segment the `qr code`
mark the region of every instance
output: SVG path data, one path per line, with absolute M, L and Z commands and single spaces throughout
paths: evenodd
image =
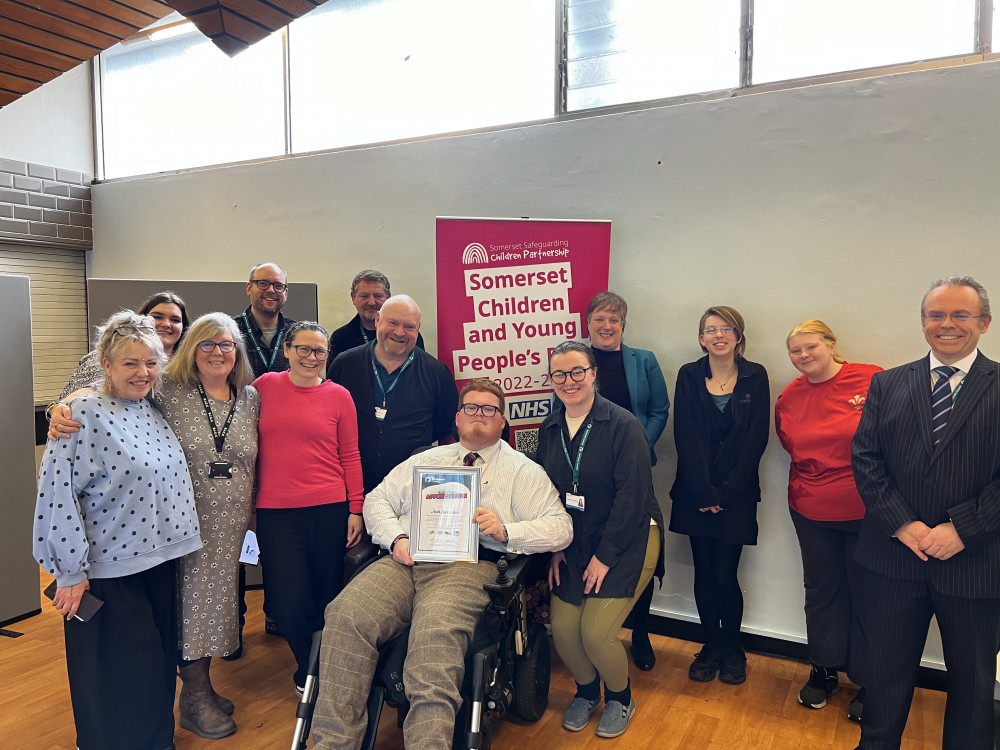
M 515 448 L 519 451 L 534 457 L 538 449 L 538 428 L 517 430 L 514 434 L 515 442 Z

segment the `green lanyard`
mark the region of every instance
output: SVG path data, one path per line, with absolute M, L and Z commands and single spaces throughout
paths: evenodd
M 592 418 L 588 423 L 580 442 L 577 452 L 575 464 L 571 461 L 565 439 L 565 435 L 560 428 L 560 435 L 563 449 L 567 462 L 572 470 L 573 494 L 578 494 L 578 487 L 580 475 L 580 464 L 586 443 L 593 425 Z
M 415 356 L 415 351 L 412 351 L 404 364 L 403 364 L 390 384 L 388 388 L 384 387 L 377 368 L 375 354 L 374 356 L 374 345 L 371 352 L 372 369 L 379 388 L 382 393 L 382 408 L 386 408 L 387 398 L 389 394 L 397 385 L 400 377 L 413 360 Z

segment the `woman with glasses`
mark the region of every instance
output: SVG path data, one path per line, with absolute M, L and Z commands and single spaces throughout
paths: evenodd
M 146 300 L 139 309 L 138 314 L 150 316 L 154 321 L 156 332 L 161 341 L 168 358 L 172 356 L 189 325 L 189 322 L 184 301 L 172 291 L 163 291 L 153 295 Z M 92 393 L 100 387 L 104 374 L 101 362 L 95 349 L 82 357 L 77 369 L 61 393 L 58 401 L 65 401 L 70 394 L 84 395 L 76 392 L 83 388 Z
M 81 431 L 65 440 L 49 440 L 40 468 L 33 551 L 40 565 L 57 580 L 52 604 L 65 618 L 66 660 L 79 749 L 84 750 L 162 750 L 173 747 L 177 641 L 175 560 L 199 549 L 202 545 L 190 478 L 183 451 L 165 418 L 146 399 L 166 358 L 152 319 L 125 310 L 110 317 L 98 334 L 97 352 L 105 373 L 101 391 L 83 396 L 74 404 Z M 74 619 L 86 592 L 104 603 L 88 621 Z
M 716 677 L 726 684 L 742 684 L 746 679 L 746 659 L 740 637 L 743 597 L 737 573 L 743 546 L 757 544 L 756 506 L 760 500 L 759 463 L 768 439 L 770 403 L 766 369 L 744 358 L 746 343 L 744 320 L 736 309 L 726 306 L 714 306 L 705 311 L 699 323 L 699 343 L 706 356 L 679 369 L 674 399 L 674 432 L 678 459 L 677 474 L 670 494 L 673 501 L 669 530 L 689 536 L 693 559 L 695 599 L 706 643 L 689 668 L 689 679 L 707 683 Z
M 662 576 L 662 515 L 653 491 L 648 438 L 635 416 L 596 393 L 597 369 L 593 350 L 580 342 L 566 341 L 551 351 L 549 373 L 556 396 L 564 408 L 549 415 L 539 430 L 538 462 L 546 469 L 572 519 L 574 535 L 570 547 L 552 556 L 548 582 L 552 589 L 551 620 L 555 648 L 577 682 L 577 693 L 563 716 L 563 727 L 570 731 L 582 731 L 600 706 L 602 677 L 604 681 L 605 707 L 597 728 L 598 737 L 619 737 L 626 729 L 637 707 L 631 693 L 626 652 L 617 635 L 625 618 L 654 574 Z
M 598 383 L 601 395 L 635 415 L 643 426 L 649 444 L 651 464 L 656 465 L 655 445 L 667 424 L 669 401 L 665 379 L 653 352 L 627 346 L 623 342 L 628 306 L 622 297 L 611 291 L 597 293 L 590 301 L 586 313 L 586 322 L 599 373 Z M 625 624 L 632 629 L 631 650 L 634 663 L 640 670 L 649 671 L 655 666 L 655 654 L 649 639 L 648 616 L 653 594 L 653 584 L 651 580 L 639 597 Z
M 236 732 L 233 702 L 216 694 L 210 679 L 211 658 L 227 656 L 241 647 L 239 616 L 239 556 L 252 511 L 260 396 L 249 384 L 253 377 L 242 337 L 234 319 L 222 313 L 209 313 L 195 320 L 167 368 L 161 393 L 155 399 L 183 447 L 192 479 L 204 546 L 197 552 L 182 558 L 178 567 L 178 581 L 180 618 L 179 669 L 183 683 L 179 702 L 181 726 L 207 739 L 218 739 Z
M 802 375 L 788 385 L 775 403 L 775 431 L 790 457 L 788 493 L 790 512 L 800 545 L 805 591 L 805 610 L 811 671 L 809 679 L 798 695 L 799 704 L 819 710 L 838 689 L 838 669 L 846 669 L 851 680 L 861 686 L 864 661 L 859 623 L 862 601 L 859 583 L 863 571 L 853 556 L 865 509 L 857 489 L 852 469 L 851 444 L 862 413 L 871 379 L 882 367 L 846 362 L 837 352 L 835 335 L 823 321 L 807 320 L 794 327 L 786 339 L 789 359 Z M 848 717 L 860 722 L 864 699 L 863 686 L 849 704 Z
M 257 529 L 265 591 L 270 613 L 288 642 L 298 664 L 293 681 L 300 696 L 305 683 L 312 634 L 323 627 L 325 606 L 340 592 L 343 582 L 345 549 L 355 543 L 362 533 L 363 484 L 356 411 L 349 391 L 325 378 L 329 335 L 318 323 L 303 321 L 290 325 L 282 345 L 291 369 L 278 373 L 265 373 L 253 382 L 261 397 L 258 464 Z
M 223 313 L 211 313 L 196 319 L 167 367 L 158 392 L 151 395 L 183 449 L 191 479 L 204 544 L 199 551 L 182 557 L 178 564 L 179 615 L 180 620 L 177 661 L 183 684 L 180 697 L 180 726 L 207 739 L 218 739 L 236 732 L 233 702 L 215 693 L 210 677 L 211 658 L 226 656 L 241 647 L 238 606 L 239 556 L 252 509 L 260 395 L 248 385 L 252 377 L 243 340 L 235 321 Z M 69 408 L 53 410 L 52 429 L 60 435 L 78 431 L 80 423 L 69 421 Z M 79 415 L 81 402 L 73 401 L 73 411 Z

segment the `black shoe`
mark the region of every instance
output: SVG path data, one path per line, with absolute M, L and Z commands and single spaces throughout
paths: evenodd
M 851 701 L 848 708 L 848 719 L 853 722 L 860 724 L 862 716 L 865 697 L 865 688 L 861 687 L 855 696 Z
M 812 665 L 809 679 L 798 695 L 798 702 L 805 707 L 813 709 L 820 709 L 825 706 L 829 697 L 839 692 L 838 677 L 837 671 L 818 666 Z
M 736 685 L 741 684 L 746 681 L 746 655 L 741 647 L 736 647 L 725 650 L 719 668 L 719 680 L 724 683 L 732 685 Z
M 265 632 L 270 635 L 281 637 L 283 636 L 283 634 L 275 621 L 269 618 L 265 618 Z
M 721 649 L 711 648 L 706 645 L 696 656 L 694 661 L 689 668 L 689 678 L 694 681 L 703 682 L 709 682 L 714 679 L 718 670 L 722 657 L 722 653 Z
M 633 630 L 632 637 L 631 654 L 636 667 L 642 671 L 651 671 L 655 665 L 656 658 L 647 633 L 641 633 Z

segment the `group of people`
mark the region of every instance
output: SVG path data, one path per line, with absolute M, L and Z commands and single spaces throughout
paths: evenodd
M 614 292 L 595 294 L 585 314 L 591 345 L 568 340 L 551 351 L 548 366 L 557 406 L 541 426 L 534 462 L 504 442 L 505 398 L 489 379 L 470 380 L 459 395 L 448 369 L 422 349 L 419 306 L 406 295 L 390 296 L 388 279 L 373 270 L 357 274 L 350 293 L 358 315 L 330 336 L 318 323 L 291 321 L 280 313 L 289 292 L 284 272 L 272 263 L 252 268 L 247 287 L 251 307 L 235 319 L 213 312 L 189 324 L 182 300 L 166 292 L 109 319 L 51 418 L 51 439 L 40 472 L 35 557 L 58 581 L 53 605 L 66 616 L 67 661 L 80 748 L 172 748 L 174 674 L 182 676 L 180 725 L 210 739 L 235 732 L 232 703 L 213 691 L 209 670 L 212 657 L 231 657 L 242 650 L 239 550 L 247 524 L 257 529 L 264 575 L 265 609 L 284 635 L 296 660 L 295 687 L 301 693 L 312 631 L 324 629 L 314 730 L 316 748 L 358 747 L 365 729 L 366 697 L 382 643 L 411 628 L 403 681 L 410 704 L 403 729 L 407 747 L 451 747 L 464 661 L 499 555 L 550 552 L 552 643 L 578 685 L 561 723 L 568 731 L 583 731 L 603 704 L 596 734 L 610 738 L 624 734 L 636 711 L 620 629 L 630 624 L 632 661 L 643 671 L 655 665 L 647 621 L 655 577 L 663 577 L 664 529 L 689 536 L 704 645 L 688 669 L 690 680 L 744 683 L 747 660 L 740 638 L 744 599 L 737 572 L 744 545 L 756 543 L 759 466 L 769 435 L 770 393 L 766 369 L 746 359 L 746 323 L 732 306 L 710 306 L 698 323 L 703 358 L 679 368 L 673 404 L 677 467 L 669 519 L 663 518 L 650 471 L 670 407 L 665 380 L 654 353 L 623 344 L 628 304 Z M 988 748 L 992 742 L 993 660 L 1000 646 L 1000 593 L 994 572 L 1000 562 L 999 366 L 977 352 L 978 337 L 990 324 L 986 291 L 970 277 L 952 277 L 933 284 L 920 306 L 930 357 L 892 371 L 843 361 L 833 332 L 818 319 L 802 322 L 787 335 L 788 358 L 800 373 L 775 402 L 775 431 L 791 458 L 787 498 L 802 553 L 810 674 L 798 702 L 819 709 L 839 688 L 839 669 L 860 687 L 847 713 L 862 724 L 861 748 L 898 748 L 931 612 L 938 616 L 950 681 L 944 747 Z M 480 466 L 479 563 L 413 563 L 408 539 L 414 465 Z M 389 553 L 343 587 L 343 553 L 365 530 Z M 72 620 L 87 587 L 105 603 L 90 623 Z M 156 674 L 156 690 L 128 690 L 138 664 L 145 683 Z

